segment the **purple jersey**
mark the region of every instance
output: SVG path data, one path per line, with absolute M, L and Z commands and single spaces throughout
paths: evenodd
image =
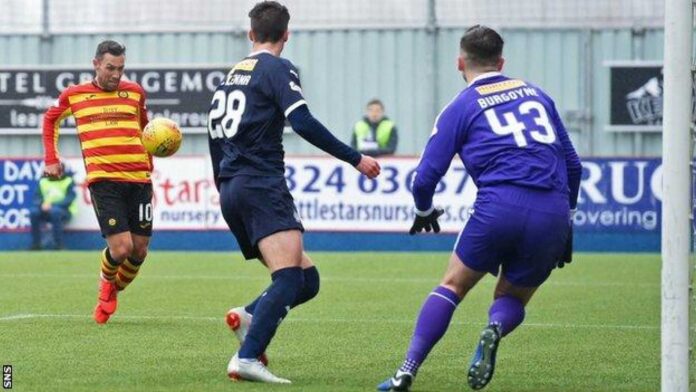
M 551 98 L 539 88 L 521 80 L 509 78 L 499 73 L 487 73 L 476 78 L 445 107 L 436 119 L 433 132 L 426 146 L 414 178 L 413 193 L 417 210 L 426 211 L 432 207 L 433 193 L 438 182 L 448 169 L 455 154 L 460 156 L 468 173 L 480 189 L 506 184 L 541 190 L 553 191 L 568 195 L 570 207 L 575 208 L 581 170 L 580 162 Z

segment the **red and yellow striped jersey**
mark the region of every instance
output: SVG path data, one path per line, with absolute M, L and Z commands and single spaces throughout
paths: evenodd
M 141 131 L 148 121 L 145 105 L 145 94 L 141 86 L 136 83 L 121 80 L 116 91 L 107 92 L 98 87 L 93 81 L 69 87 L 62 92 L 56 104 L 48 109 L 43 119 L 43 135 L 45 165 L 59 163 L 59 157 L 57 148 L 60 122 L 66 117 L 72 115 L 76 118 L 77 131 L 80 142 L 87 175 L 86 180 L 88 184 L 98 181 L 149 182 L 152 169 L 152 159 L 143 146 L 141 139 Z

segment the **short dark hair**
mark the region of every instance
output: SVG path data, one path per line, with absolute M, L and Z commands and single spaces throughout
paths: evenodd
M 378 105 L 383 109 L 384 109 L 384 105 L 380 99 L 374 98 L 375 99 L 371 99 L 367 104 L 367 107 L 374 105 Z
M 110 55 L 117 56 L 124 55 L 126 51 L 126 46 L 116 41 L 110 40 L 105 40 L 98 44 L 95 54 L 95 58 L 101 59 L 107 53 L 112 54 Z
M 466 59 L 474 66 L 482 67 L 495 66 L 501 58 L 504 44 L 502 37 L 494 30 L 486 26 L 476 25 L 467 29 L 460 41 L 460 48 L 466 55 Z
M 261 43 L 268 42 L 274 43 L 279 41 L 287 30 L 290 17 L 288 9 L 276 1 L 263 1 L 256 4 L 251 10 L 248 15 L 251 20 L 251 28 L 255 35 L 256 41 Z

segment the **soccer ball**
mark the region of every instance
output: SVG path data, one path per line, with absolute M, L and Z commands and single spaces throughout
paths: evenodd
M 177 123 L 169 119 L 163 118 L 155 118 L 148 123 L 143 130 L 141 138 L 143 145 L 148 152 L 153 155 L 159 157 L 167 157 L 172 155 L 178 151 L 182 141 L 182 134 Z

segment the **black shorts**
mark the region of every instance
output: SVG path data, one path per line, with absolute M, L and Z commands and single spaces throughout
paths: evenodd
M 153 215 L 152 202 L 153 189 L 151 183 L 143 183 L 108 181 L 99 181 L 89 185 L 92 202 L 103 237 L 124 232 L 129 232 L 139 235 L 150 237 L 152 233 L 152 219 Z
M 223 179 L 220 189 L 220 202 L 223 216 L 238 242 L 244 256 L 247 260 L 260 257 L 258 242 L 263 238 L 280 231 L 296 229 L 304 231 L 303 227 L 292 196 L 289 191 L 284 177 L 250 176 L 237 176 L 229 179 Z

